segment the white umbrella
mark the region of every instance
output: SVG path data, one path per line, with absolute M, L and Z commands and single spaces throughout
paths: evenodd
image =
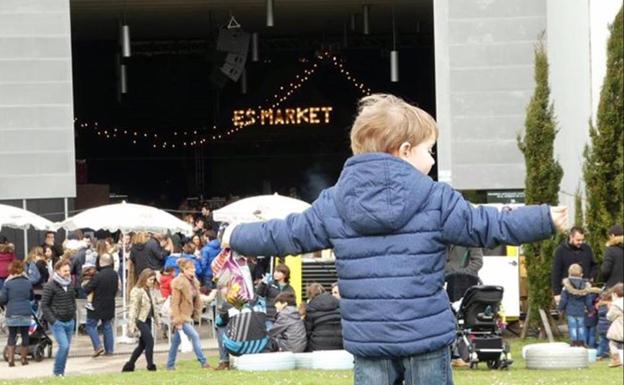
M 36 214 L 26 210 L 8 205 L 0 204 L 0 230 L 3 226 L 18 229 L 27 229 L 31 226 L 37 230 L 50 230 L 54 228 L 53 222 Z
M 175 233 L 179 232 L 188 235 L 192 234 L 192 226 L 180 219 L 170 214 L 163 210 L 150 206 L 121 202 L 123 203 L 106 205 L 86 210 L 61 222 L 55 224 L 57 228 L 62 228 L 69 231 L 86 228 L 97 230 L 107 230 L 113 232 L 120 230 L 125 233 L 133 231 L 143 231 L 165 233 L 169 231 Z
M 274 194 L 272 195 L 263 195 L 246 198 L 235 202 L 213 212 L 213 219 L 218 222 L 239 223 L 254 222 L 271 219 L 283 219 L 290 214 L 302 212 L 312 206 L 308 203 L 294 198 Z

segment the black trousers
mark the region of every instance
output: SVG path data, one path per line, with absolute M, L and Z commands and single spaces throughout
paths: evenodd
M 128 363 L 134 365 L 142 353 L 145 352 L 145 356 L 148 366 L 154 365 L 153 358 L 154 340 L 152 335 L 151 328 L 151 318 L 147 318 L 145 322 L 142 322 L 138 320 L 136 322 L 137 327 L 140 333 L 140 337 L 138 345 L 132 353 Z
M 28 335 L 29 326 L 8 326 L 9 332 L 7 346 L 15 346 L 16 344 L 17 333 L 19 332 L 21 335 L 21 346 L 25 346 L 25 347 L 29 346 L 29 333 Z

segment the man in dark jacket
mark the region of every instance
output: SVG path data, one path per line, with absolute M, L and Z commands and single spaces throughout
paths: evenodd
M 60 260 L 54 267 L 55 271 L 51 281 L 44 286 L 42 298 L 40 305 L 44 316 L 51 328 L 57 344 L 59 348 L 56 353 L 53 372 L 54 376 L 64 376 L 65 368 L 70 345 L 75 328 L 76 300 L 76 295 L 71 283 L 70 261 L 65 260 Z
M 52 264 L 55 265 L 63 254 L 63 249 L 60 245 L 55 242 L 55 232 L 51 231 L 47 231 L 45 234 L 44 242 L 41 247 L 47 246 L 51 249 L 52 253 Z
M 563 279 L 567 276 L 569 267 L 573 264 L 579 264 L 583 270 L 583 278 L 593 281 L 596 277 L 598 270 L 598 265 L 596 261 L 591 247 L 585 243 L 584 230 L 580 227 L 571 227 L 568 239 L 561 244 L 556 250 L 551 274 L 552 288 L 555 298 L 556 303 L 559 303 Z
M 155 271 L 160 271 L 164 265 L 165 257 L 168 256 L 173 249 L 172 239 L 164 237 L 160 240 L 155 237 L 151 237 L 145 244 L 137 243 L 133 244 L 131 249 L 130 258 L 134 265 L 135 278 L 137 278 L 144 269 L 149 268 Z
M 100 263 L 101 269 L 84 287 L 86 293 L 94 293 L 92 305 L 95 310 L 88 310 L 87 315 L 86 329 L 91 339 L 94 350 L 93 357 L 97 357 L 103 353 L 107 355 L 112 355 L 114 347 L 114 339 L 112 327 L 112 322 L 115 316 L 115 299 L 118 289 L 118 276 L 113 267 L 113 258 L 108 254 L 104 254 L 100 256 Z M 104 339 L 104 348 L 97 332 L 97 325 L 101 320 Z
M 610 288 L 623 281 L 624 277 L 624 232 L 622 226 L 617 223 L 608 230 L 609 238 L 604 256 L 604 260 L 601 269 L 602 275 L 605 282 L 605 287 Z

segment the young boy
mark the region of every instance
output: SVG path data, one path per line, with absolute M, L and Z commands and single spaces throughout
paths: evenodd
M 289 351 L 297 353 L 304 352 L 307 344 L 307 338 L 305 326 L 300 314 L 296 306 L 296 300 L 294 294 L 290 292 L 281 292 L 275 299 L 275 307 L 277 312 L 277 316 L 272 328 L 268 331 L 271 339 L 271 345 L 270 350 L 275 351 Z
M 586 314 L 593 310 L 593 293 L 598 293 L 600 290 L 596 288 L 592 288 L 590 283 L 583 278 L 583 270 L 581 265 L 574 263 L 568 269 L 568 278 L 563 279 L 563 287 L 558 311 L 565 312 L 567 318 L 568 328 L 568 332 L 571 342 L 571 346 L 586 347 L 586 324 L 585 322 Z
M 609 367 L 616 367 L 623 366 L 617 350 L 621 350 L 624 342 L 624 316 L 623 312 L 624 306 L 624 287 L 623 283 L 619 283 L 613 286 L 611 293 L 612 297 L 612 302 L 610 306 L 607 315 L 608 320 L 611 321 L 607 334 L 611 356 L 611 362 Z
M 567 223 L 566 207 L 529 206 L 506 212 L 489 207 L 474 207 L 448 185 L 435 182 L 427 176 L 434 163 L 432 153 L 438 134 L 435 122 L 426 112 L 391 95 L 377 94 L 363 98 L 351 132 L 351 145 L 354 156 L 347 161 L 336 185 L 322 192 L 311 208 L 300 214 L 293 214 L 284 219 L 228 227 L 223 236 L 223 244 L 245 255 L 285 256 L 332 248 L 336 256 L 336 267 L 340 288 L 344 348 L 355 356 L 355 385 L 399 384 L 404 378 L 406 385 L 425 382 L 429 385 L 452 384 L 449 347 L 456 337 L 455 322 L 444 287 L 444 272 L 447 246 L 453 244 L 475 247 L 492 247 L 498 244 L 519 244 L 548 238 Z

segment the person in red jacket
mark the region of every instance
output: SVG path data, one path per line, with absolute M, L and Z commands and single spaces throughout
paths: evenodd
M 159 285 L 161 294 L 163 299 L 167 299 L 171 294 L 171 282 L 175 277 L 175 267 L 169 267 L 164 269 L 162 275 L 161 273 Z
M 13 244 L 8 242 L 8 239 L 4 236 L 0 236 L 0 290 L 4 286 L 4 282 L 9 275 L 8 267 L 16 258 L 15 252 L 15 248 Z

